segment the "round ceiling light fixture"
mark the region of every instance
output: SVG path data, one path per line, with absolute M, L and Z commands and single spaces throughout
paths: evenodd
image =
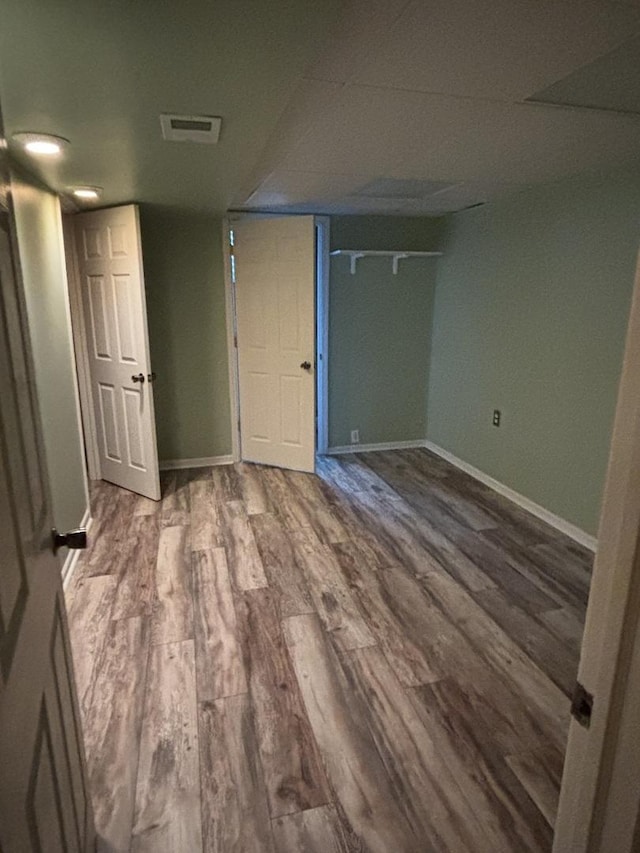
M 25 151 L 36 156 L 53 157 L 59 156 L 67 145 L 69 145 L 69 140 L 61 137 L 50 134 L 31 132 L 20 132 L 12 135 L 12 140 L 24 148 Z
M 77 187 L 72 189 L 72 193 L 75 198 L 85 201 L 95 201 L 99 199 L 102 193 L 102 187 L 94 187 L 84 186 L 82 187 Z

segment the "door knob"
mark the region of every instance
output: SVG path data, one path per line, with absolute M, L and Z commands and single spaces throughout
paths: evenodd
M 310 371 L 312 366 L 310 362 L 308 361 L 303 361 L 300 366 L 303 370 Z
M 87 548 L 87 534 L 85 528 L 80 528 L 69 531 L 63 534 L 58 532 L 56 528 L 53 527 L 51 536 L 52 542 L 52 550 L 55 555 L 60 547 L 66 547 L 71 550 L 81 550 Z
M 140 373 L 136 375 L 132 375 L 131 379 L 133 383 L 141 383 L 141 384 L 145 382 L 145 378 L 144 374 Z

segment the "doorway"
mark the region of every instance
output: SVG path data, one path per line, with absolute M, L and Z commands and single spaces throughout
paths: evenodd
M 228 334 L 235 459 L 307 471 L 314 471 L 316 454 L 326 452 L 328 443 L 329 217 L 253 215 L 247 216 L 230 216 L 223 224 L 228 321 Z

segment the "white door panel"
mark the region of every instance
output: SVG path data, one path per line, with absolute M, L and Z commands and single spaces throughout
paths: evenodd
M 138 213 L 135 205 L 81 214 L 75 218 L 80 283 L 84 313 L 98 448 L 102 478 L 157 500 L 160 496 L 153 398 L 147 328 Z M 141 375 L 144 381 L 132 381 Z
M 315 326 L 315 230 L 313 217 L 286 217 L 273 219 L 243 221 L 234 226 L 234 244 L 241 425 L 241 451 L 243 460 L 313 472 L 315 459 L 315 380 L 314 376 Z M 310 369 L 303 369 L 302 363 L 310 363 Z

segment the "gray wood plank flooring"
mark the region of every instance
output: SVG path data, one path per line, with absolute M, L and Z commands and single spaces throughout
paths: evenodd
M 319 458 L 316 476 L 245 464 L 163 474 L 163 500 L 156 504 L 101 481 L 92 486 L 93 529 L 66 593 L 100 850 L 209 853 L 549 853 L 551 846 L 569 717 L 569 696 L 575 679 L 592 563 L 590 552 L 424 449 Z

